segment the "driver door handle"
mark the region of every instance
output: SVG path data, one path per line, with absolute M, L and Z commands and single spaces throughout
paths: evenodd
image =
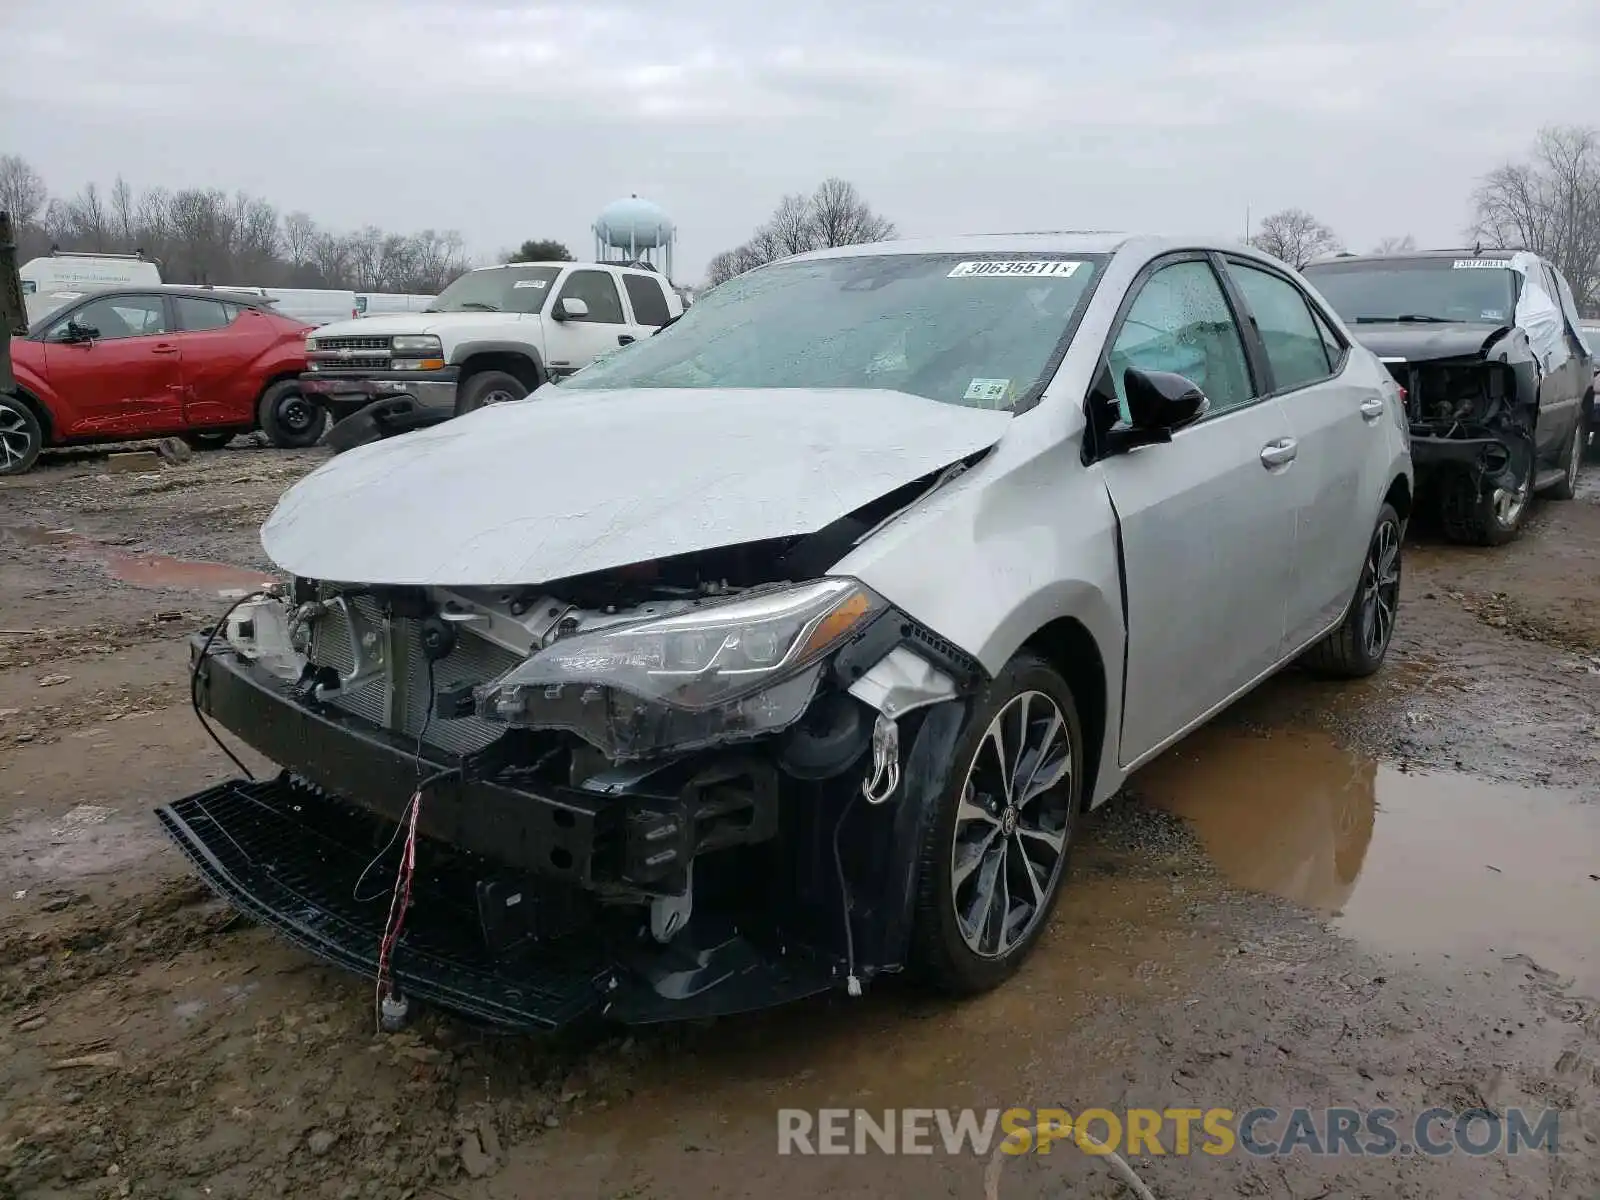
M 1298 452 L 1297 441 L 1292 438 L 1280 438 L 1266 444 L 1261 451 L 1260 458 L 1263 466 L 1270 470 L 1291 463 L 1296 457 Z
M 1371 397 L 1363 401 L 1360 406 L 1360 413 L 1369 420 L 1376 420 L 1382 417 L 1386 407 L 1383 398 L 1379 397 Z
M 152 347 L 152 353 L 157 354 L 177 354 L 179 348 L 169 343 L 158 343 Z

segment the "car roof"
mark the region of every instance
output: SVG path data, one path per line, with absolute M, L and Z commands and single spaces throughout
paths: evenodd
M 1328 255 L 1317 259 L 1307 266 L 1320 266 L 1359 262 L 1407 261 L 1428 260 L 1454 260 L 1478 258 L 1504 259 L 1520 253 L 1532 253 L 1513 248 L 1480 247 L 1362 254 L 1344 253 Z M 1540 255 L 1533 254 L 1534 258 L 1544 261 Z
M 83 300 L 107 297 L 157 293 L 172 296 L 223 301 L 268 312 L 274 312 L 272 299 L 247 292 L 238 292 L 223 288 L 212 288 L 195 285 L 130 283 L 88 288 L 74 289 Z
M 1276 260 L 1249 246 L 1216 236 L 1184 236 L 1148 234 L 1119 231 L 1091 231 L 1065 230 L 1021 232 L 899 240 L 848 246 L 805 253 L 783 261 L 809 260 L 882 254 L 1009 253 L 1087 255 L 1111 255 L 1125 250 L 1138 252 L 1142 257 L 1187 250 L 1205 250 L 1236 254 L 1279 265 Z

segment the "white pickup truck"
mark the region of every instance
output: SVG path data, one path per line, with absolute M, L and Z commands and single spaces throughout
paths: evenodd
M 600 355 L 650 335 L 683 311 L 683 302 L 664 277 L 650 270 L 605 263 L 513 263 L 473 270 L 454 280 L 425 311 L 368 317 L 324 326 L 307 338 L 308 372 L 301 377 L 305 393 L 323 403 L 338 419 L 387 398 L 408 398 L 415 417 L 428 423 L 497 402 L 520 399 L 545 382 L 569 376 Z

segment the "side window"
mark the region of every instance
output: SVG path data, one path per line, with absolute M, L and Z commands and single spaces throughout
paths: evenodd
M 1123 374 L 1129 367 L 1172 372 L 1185 376 L 1201 388 L 1210 400 L 1212 414 L 1246 405 L 1255 396 L 1240 334 L 1218 279 L 1207 262 L 1181 262 L 1159 269 L 1147 280 L 1125 316 L 1108 359 L 1123 419 L 1130 419 Z
M 237 307 L 217 301 L 179 296 L 176 300 L 179 325 L 184 331 L 197 332 L 226 327 L 238 313 Z
M 50 328 L 47 340 L 59 341 L 65 336 L 69 322 L 96 331 L 95 339 L 106 341 L 169 333 L 164 300 L 158 296 L 117 296 L 89 303 Z
M 1333 373 L 1339 372 L 1342 368 L 1348 348 L 1321 311 L 1312 304 L 1312 313 Z
M 624 274 L 623 280 L 638 324 L 657 328 L 666 323 L 670 315 L 661 281 L 644 275 Z
M 1298 289 L 1280 276 L 1237 262 L 1230 262 L 1228 269 L 1243 296 L 1266 352 L 1276 390 L 1283 391 L 1301 387 L 1327 378 L 1331 372 L 1329 355 L 1309 305 Z
M 621 301 L 611 272 L 596 270 L 580 270 L 571 272 L 562 288 L 558 299 L 574 298 L 583 300 L 588 308 L 588 316 L 572 320 L 609 324 L 625 324 Z

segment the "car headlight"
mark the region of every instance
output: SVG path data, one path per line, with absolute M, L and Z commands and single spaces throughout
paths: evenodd
M 568 729 L 614 757 L 627 758 L 669 748 L 679 749 L 776 732 L 795 722 L 813 699 L 826 657 L 865 628 L 888 604 L 854 579 L 831 578 L 559 640 L 476 693 L 481 717 L 517 725 Z
M 425 356 L 442 354 L 442 344 L 439 336 L 429 335 L 399 335 L 392 339 L 391 346 L 394 351 L 412 353 Z

